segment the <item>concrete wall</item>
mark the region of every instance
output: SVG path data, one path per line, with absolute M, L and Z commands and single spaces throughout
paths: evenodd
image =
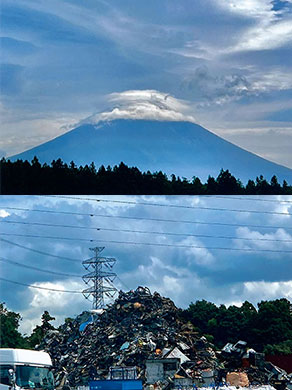
M 179 368 L 180 360 L 175 358 L 171 358 L 169 359 L 155 359 L 147 360 L 146 363 L 146 383 L 149 384 L 153 384 L 159 381 L 163 381 L 165 379 L 174 375 L 178 369 Z

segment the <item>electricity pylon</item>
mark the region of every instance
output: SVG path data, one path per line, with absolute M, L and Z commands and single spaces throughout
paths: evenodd
M 114 279 L 116 278 L 116 274 L 110 271 L 113 267 L 116 261 L 116 258 L 111 258 L 99 256 L 99 254 L 103 251 L 104 247 L 97 247 L 93 248 L 89 248 L 94 252 L 94 256 L 82 262 L 86 270 L 92 271 L 82 277 L 85 283 L 89 284 L 91 281 L 94 285 L 84 290 L 83 289 L 83 294 L 87 300 L 91 296 L 93 296 L 93 301 L 92 308 L 96 310 L 97 309 L 103 309 L 105 305 L 104 300 L 105 296 L 111 298 L 116 294 L 117 290 L 113 284 Z

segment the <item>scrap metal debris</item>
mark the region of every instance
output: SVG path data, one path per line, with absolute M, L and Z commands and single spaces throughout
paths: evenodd
M 136 378 L 141 380 L 151 390 L 153 386 L 162 389 L 192 389 L 197 386 L 219 385 L 223 383 L 238 386 L 246 386 L 254 384 L 272 384 L 280 390 L 290 381 L 287 373 L 272 364 L 263 361 L 261 354 L 256 355 L 255 350 L 248 350 L 245 341 L 240 341 L 234 345 L 230 344 L 226 345 L 222 351 L 215 351 L 214 347 L 205 337 L 198 334 L 192 324 L 184 322 L 179 315 L 179 310 L 170 299 L 163 297 L 156 292 L 152 295 L 148 288 L 140 287 L 125 293 L 120 291 L 116 301 L 99 314 L 84 312 L 73 320 L 68 320 L 57 330 L 49 331 L 38 348 L 49 352 L 53 361 L 57 386 L 61 387 L 64 382 L 71 386 L 88 385 L 89 380 L 102 380 L 110 378 L 108 373 L 119 367 L 135 367 Z

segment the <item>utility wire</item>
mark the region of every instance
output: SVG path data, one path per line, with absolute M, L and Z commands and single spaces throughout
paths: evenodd
M 75 212 L 61 211 L 51 210 L 37 209 L 25 208 L 6 206 L 2 206 L 4 209 L 11 210 L 27 211 L 36 212 L 50 213 L 57 214 L 73 215 L 86 216 L 94 217 L 95 216 L 100 216 L 100 215 L 92 213 L 81 213 Z
M 246 213 L 251 213 L 262 214 L 260 213 L 275 215 L 292 215 L 292 214 L 284 212 L 275 212 L 267 211 L 249 210 L 237 209 L 219 208 L 215 207 L 195 206 L 178 205 L 170 204 L 155 203 L 145 202 L 140 202 L 120 200 L 99 199 L 87 198 L 81 198 L 69 196 L 61 196 L 49 195 L 49 197 L 69 199 L 82 200 L 82 201 L 86 200 L 91 201 L 108 203 L 129 204 L 133 205 L 154 206 L 162 207 L 177 208 L 189 209 L 200 210 L 225 211 L 233 212 Z
M 80 263 L 80 260 L 76 259 L 69 258 L 57 255 L 52 254 L 38 250 L 28 247 L 22 245 L 0 237 L 1 242 L 2 241 L 18 247 L 43 255 L 48 256 L 55 258 L 61 259 L 69 261 L 78 262 Z
M 36 250 L 32 248 L 26 247 L 24 246 L 11 241 L 0 238 L 1 241 L 5 242 L 10 244 L 21 248 L 24 249 L 42 254 L 42 255 L 49 256 L 66 260 L 75 261 L 80 263 L 80 260 L 78 259 L 73 259 L 55 255 L 49 253 Z M 116 276 L 116 278 L 128 289 L 126 290 L 130 290 L 130 288 L 121 280 L 119 276 Z M 72 275 L 70 274 L 70 276 L 74 276 Z
M 81 293 L 82 295 L 82 291 L 70 290 L 62 290 L 49 288 L 38 286 L 27 284 L 10 280 L 3 278 L 0 277 L 0 280 L 11 283 L 28 287 L 45 290 L 58 292 L 67 293 Z
M 72 274 L 57 272 L 52 271 L 35 267 L 34 266 L 30 266 L 20 263 L 10 260 L 4 258 L 0 258 L 0 261 L 7 263 L 8 263 L 25 268 L 30 269 L 37 271 L 42 272 L 49 274 L 58 275 L 64 276 L 75 277 L 81 278 L 81 276 L 76 274 Z
M 50 227 L 73 228 L 77 228 L 91 230 L 105 231 L 120 232 L 128 233 L 149 234 L 162 235 L 179 236 L 190 237 L 207 238 L 230 239 L 238 240 L 255 241 L 261 241 L 282 242 L 292 242 L 292 240 L 287 240 L 259 238 L 245 238 L 230 236 L 223 236 L 200 234 L 182 233 L 166 232 L 150 231 L 146 231 L 126 229 L 120 229 L 97 227 L 88 227 L 73 225 L 67 225 L 33 222 L 16 221 L 6 220 L 0 220 L 0 223 L 22 224 L 27 225 L 45 226 Z
M 81 261 L 77 259 L 73 259 L 55 255 L 48 253 L 36 250 L 32 248 L 26 247 L 24 246 L 11 241 L 0 238 L 1 242 L 2 241 L 10 244 L 21 248 L 24 249 L 42 254 L 42 255 L 51 256 L 51 257 L 63 259 L 73 261 L 79 262 Z M 128 290 L 130 290 L 130 288 L 122 281 L 118 275 L 116 277 L 124 286 Z M 70 276 L 72 276 L 71 274 Z
M 229 199 L 237 200 L 250 201 L 270 202 L 277 203 L 292 203 L 292 200 L 272 199 L 261 198 L 260 194 L 258 198 L 250 197 L 251 196 L 247 195 L 244 197 L 237 196 L 219 195 L 186 195 L 184 196 L 193 197 L 197 197 L 211 199 L 215 198 L 220 200 Z M 97 198 L 99 199 L 71 196 L 63 195 L 43 195 L 46 197 L 53 197 L 62 198 L 66 199 L 66 198 L 78 200 L 97 201 L 103 202 L 101 201 L 123 202 L 109 199 L 108 200 Z M 187 206 L 173 205 L 169 207 L 189 207 Z M 152 204 L 148 202 L 146 203 L 145 201 L 145 204 L 157 205 L 159 204 Z M 169 205 L 166 205 L 162 204 L 162 205 L 167 207 Z M 141 204 L 140 202 L 136 202 L 137 204 Z
M 265 249 L 237 248 L 215 247 L 211 247 L 191 245 L 178 244 L 178 245 L 171 244 L 155 243 L 139 242 L 129 241 L 105 240 L 101 239 L 88 239 L 82 238 L 62 237 L 50 236 L 30 235 L 26 234 L 4 233 L 0 233 L 0 234 L 8 236 L 14 236 L 35 238 L 50 239 L 65 240 L 74 241 L 97 242 L 109 243 L 118 244 L 134 245 L 157 246 L 163 247 L 184 248 L 202 249 L 219 250 L 234 251 L 253 252 L 257 252 L 280 253 L 292 253 L 292 250 L 279 250 Z
M 104 228 L 94 227 L 81 226 L 73 225 L 58 224 L 48 223 L 31 222 L 21 221 L 5 220 L 7 219 L 3 220 L 0 220 L 0 223 L 17 224 L 27 225 L 46 226 L 55 227 L 70 228 L 74 228 L 90 230 L 101 230 Z
M 110 218 L 133 220 L 152 221 L 157 222 L 183 223 L 190 224 L 216 225 L 221 226 L 236 226 L 247 227 L 264 228 L 281 229 L 279 228 L 288 229 L 292 229 L 292 227 L 275 226 L 267 225 L 268 226 L 261 225 L 243 224 L 239 224 L 216 222 L 210 222 L 198 221 L 170 219 L 152 218 L 141 217 L 119 216 L 108 215 L 104 214 L 86 213 L 71 212 L 50 210 L 34 209 L 25 208 L 9 207 L 3 207 L 7 209 L 36 212 L 41 212 L 45 213 L 58 214 L 74 215 L 83 216 L 95 217 Z
M 122 281 L 118 275 L 116 277 L 124 286 L 124 288 L 125 286 L 127 290 L 130 291 L 131 289 Z
M 268 197 L 266 196 L 263 198 L 260 194 L 258 198 L 251 197 L 248 195 L 247 195 L 243 197 L 236 196 L 214 195 L 198 195 L 201 197 L 199 198 L 204 197 L 210 199 L 214 198 L 221 199 L 230 199 L 244 201 L 257 201 L 261 202 L 278 203 L 284 203 L 291 204 L 292 202 L 292 200 L 274 199 L 265 199 Z M 283 195 L 286 196 L 288 195 Z
M 82 276 L 75 274 L 71 274 L 56 272 L 42 269 L 35 267 L 25 265 L 17 262 L 2 258 L 0 258 L 0 261 L 8 263 L 22 267 L 33 270 L 50 274 L 57 275 L 65 276 L 82 278 Z M 121 283 L 127 288 L 128 288 L 123 281 L 119 278 L 118 278 Z M 113 283 L 107 282 L 112 286 L 114 286 Z
M 79 262 L 81 261 L 77 259 L 73 259 L 55 255 L 48 253 L 36 250 L 32 248 L 26 247 L 24 246 L 11 241 L 0 238 L 1 241 L 8 243 L 21 248 L 24 249 L 42 254 L 43 255 L 50 256 L 56 258 L 73 261 Z M 40 269 L 39 268 L 26 266 L 26 268 L 32 268 L 39 271 L 50 273 L 67 276 L 72 276 L 81 277 L 78 275 L 61 273 Z M 115 276 L 124 286 L 127 290 L 131 289 L 123 282 L 119 276 Z M 19 263 L 10 260 L 4 259 L 2 259 L 2 261 L 4 261 L 20 265 Z M 0 257 L 0 260 L 1 262 L 1 258 Z

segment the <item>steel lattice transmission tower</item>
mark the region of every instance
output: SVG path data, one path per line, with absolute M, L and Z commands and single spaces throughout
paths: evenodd
M 89 299 L 90 296 L 93 296 L 93 302 L 92 309 L 103 309 L 105 305 L 104 300 L 105 296 L 111 298 L 116 294 L 117 290 L 113 284 L 114 279 L 116 278 L 116 274 L 110 271 L 113 267 L 116 261 L 116 258 L 111 258 L 99 256 L 99 254 L 103 251 L 104 247 L 97 247 L 93 248 L 89 248 L 94 252 L 94 256 L 82 262 L 86 270 L 91 271 L 82 277 L 85 283 L 89 284 L 91 281 L 94 285 L 82 291 L 86 299 Z

